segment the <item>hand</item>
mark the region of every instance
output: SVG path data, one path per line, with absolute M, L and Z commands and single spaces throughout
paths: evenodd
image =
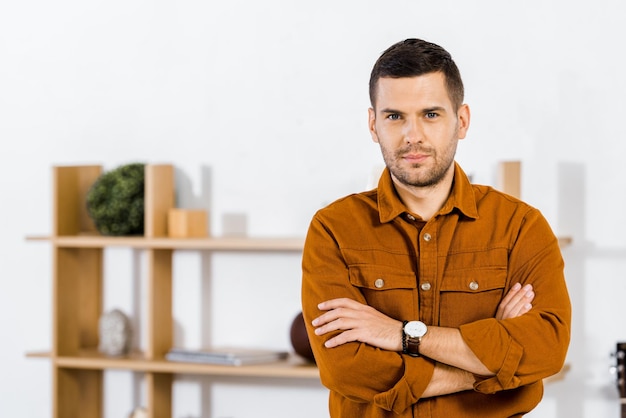
M 325 342 L 327 348 L 335 347 L 350 342 L 359 341 L 383 349 L 391 351 L 402 351 L 402 322 L 389 317 L 369 306 L 347 298 L 341 298 L 323 302 L 318 305 L 319 309 L 326 312 L 312 321 L 316 335 L 323 335 L 335 331 L 343 331 Z
M 523 287 L 517 282 L 510 290 L 501 302 L 496 313 L 496 319 L 509 319 L 518 317 L 528 312 L 532 307 L 531 303 L 534 298 L 535 294 L 532 289 L 532 285 L 528 284 Z

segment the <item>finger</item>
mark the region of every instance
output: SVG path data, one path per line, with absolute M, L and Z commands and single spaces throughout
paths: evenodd
M 501 305 L 506 305 L 519 291 L 522 287 L 520 283 L 516 283 L 507 293 L 501 302 Z
M 532 309 L 532 305 L 529 303 L 525 303 L 517 305 L 506 314 L 505 319 L 511 318 L 515 318 L 521 316 L 526 313 Z
M 530 303 L 534 300 L 535 294 L 533 291 L 528 291 L 524 296 L 523 300 L 520 302 L 517 316 L 520 316 L 526 313 L 532 309 L 532 303 Z
M 531 303 L 527 303 L 521 308 L 517 316 L 521 316 L 526 313 L 530 311 L 532 309 L 532 305 Z
M 317 328 L 315 331 L 317 335 L 322 335 L 333 331 L 353 329 L 360 327 L 364 327 L 366 323 L 372 319 L 372 317 L 368 315 L 368 311 L 359 311 L 348 308 L 338 308 L 327 312 L 312 321 L 312 325 Z
M 350 342 L 359 341 L 356 333 L 349 330 L 341 333 L 331 338 L 324 343 L 325 348 L 333 348 Z
M 351 329 L 355 326 L 352 321 L 345 318 L 341 317 L 334 320 L 323 325 L 317 327 L 314 331 L 316 335 L 323 335 L 335 331 L 343 331 Z
M 352 318 L 356 316 L 356 312 L 354 309 L 342 307 L 339 307 L 334 309 L 329 310 L 313 320 L 312 325 L 317 327 L 331 322 L 335 321 L 340 318 Z
M 519 288 L 517 288 L 508 293 L 509 299 L 505 298 L 502 303 L 506 305 L 513 306 L 519 303 L 525 297 L 526 293 L 532 290 L 532 285 L 528 284 L 524 286 Z
M 507 293 L 498 306 L 496 314 L 496 319 L 500 320 L 506 318 L 510 314 L 511 306 L 513 302 L 513 298 L 518 294 L 521 288 L 521 284 L 516 283 Z
M 514 286 L 501 303 L 502 308 L 505 309 L 508 307 L 513 307 L 523 301 L 528 292 L 532 291 L 532 285 L 528 284 L 523 287 Z
M 529 290 L 519 295 L 519 299 L 512 306 L 512 315 L 518 316 L 526 312 L 530 309 L 530 304 L 534 298 L 535 294 L 529 287 Z
M 361 311 L 368 306 L 348 298 L 338 298 L 322 302 L 318 305 L 318 309 L 326 312 L 313 320 L 312 323 L 313 326 L 319 326 L 337 319 L 337 318 L 345 316 L 354 317 L 357 311 Z
M 511 300 L 506 304 L 501 305 L 496 316 L 497 319 L 505 319 L 518 317 L 528 312 L 532 307 L 531 301 L 533 301 L 535 294 L 532 290 L 527 290 L 531 286 L 525 286 L 524 288 L 525 292 L 520 292 Z

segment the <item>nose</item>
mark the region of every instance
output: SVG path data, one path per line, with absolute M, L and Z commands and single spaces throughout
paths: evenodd
M 418 122 L 415 118 L 407 118 L 403 128 L 403 132 L 404 140 L 407 144 L 415 143 L 419 143 L 423 141 L 423 133 L 421 128 Z

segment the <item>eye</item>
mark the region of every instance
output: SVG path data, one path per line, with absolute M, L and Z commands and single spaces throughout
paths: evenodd
M 401 118 L 399 114 L 395 113 L 392 113 L 388 115 L 387 118 L 388 119 L 393 121 L 398 120 Z
M 427 112 L 425 116 L 426 116 L 427 119 L 433 119 L 438 117 L 438 113 L 434 112 Z

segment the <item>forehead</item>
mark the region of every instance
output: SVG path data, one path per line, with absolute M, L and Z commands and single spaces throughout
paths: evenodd
M 418 76 L 397 78 L 386 77 L 382 77 L 377 81 L 376 98 L 376 108 L 397 108 L 418 107 L 422 108 L 437 107 L 451 108 L 452 104 L 447 91 L 444 74 L 440 72 L 435 72 Z

